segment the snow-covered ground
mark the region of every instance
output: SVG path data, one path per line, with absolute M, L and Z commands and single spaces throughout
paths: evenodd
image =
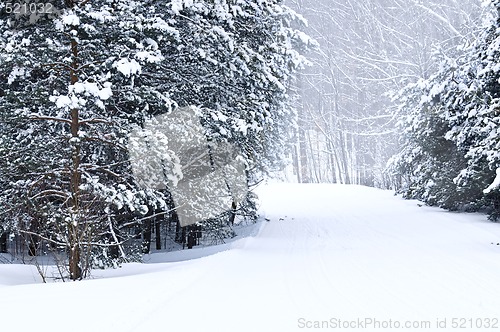
M 453 213 L 418 205 L 416 201 L 405 201 L 386 191 L 356 186 L 288 184 L 274 184 L 259 188 L 262 214 L 268 219 L 259 224 L 252 235 L 221 246 L 150 255 L 146 264 L 128 264 L 119 269 L 93 272 L 94 279 L 80 282 L 42 284 L 36 270 L 29 266 L 8 264 L 0 265 L 0 325 L 3 332 L 17 327 L 24 331 L 199 331 L 268 331 L 337 330 L 345 323 L 351 326 L 346 331 L 380 330 L 391 325 L 396 332 L 412 326 L 414 331 L 454 331 L 457 326 L 469 331 L 500 330 L 500 244 L 500 225 L 489 222 L 484 215 Z M 484 329 L 487 324 L 497 329 Z

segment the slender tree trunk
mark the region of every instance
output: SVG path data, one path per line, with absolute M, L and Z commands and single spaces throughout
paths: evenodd
M 299 183 L 301 183 L 301 176 L 299 158 L 299 149 L 298 145 L 299 145 L 298 141 L 296 138 L 295 142 L 292 153 L 293 159 L 294 172 L 296 175 L 298 184 Z
M 151 248 L 152 230 L 152 224 L 151 219 L 149 219 L 145 222 L 143 232 L 142 253 L 146 254 L 150 253 Z
M 332 183 L 337 183 L 337 179 L 336 168 L 334 149 L 336 148 L 333 145 L 333 144 L 329 138 L 327 141 L 327 145 L 329 153 L 329 160 L 331 171 L 331 175 Z
M 7 232 L 2 232 L 0 236 L 0 253 L 7 253 L 7 242 L 8 236 Z
M 40 239 L 37 235 L 33 235 L 39 232 L 39 221 L 38 217 L 35 217 L 31 223 L 29 229 L 32 234 L 26 234 L 26 239 L 28 243 L 28 255 L 33 257 L 37 255 L 38 250 L 40 241 Z
M 71 280 L 76 280 L 81 279 L 82 275 L 82 272 L 80 266 L 80 253 L 81 251 L 78 243 L 76 243 L 70 248 L 70 252 L 69 254 L 70 258 L 69 263 L 70 276 Z
M 341 158 L 340 162 L 341 168 L 341 172 L 343 176 L 343 183 L 346 184 L 351 184 L 349 173 L 349 167 L 347 155 L 347 150 L 346 152 L 347 147 L 344 136 L 344 133 L 340 132 L 339 135 L 340 156 Z
M 300 168 L 299 172 L 300 172 L 301 183 L 309 183 L 308 166 L 307 148 L 306 143 L 306 138 L 305 131 L 303 127 L 303 126 L 302 122 L 299 126 L 299 152 Z
M 161 217 L 157 217 L 155 221 L 155 234 L 156 250 L 161 250 L 161 222 L 160 218 L 163 218 Z
M 311 137 L 311 131 L 309 131 L 305 134 L 306 140 L 307 138 L 308 147 L 310 152 L 309 156 L 310 164 L 308 168 L 309 168 L 310 172 L 310 182 L 315 183 L 321 182 L 319 178 L 318 171 L 319 173 L 319 167 L 317 164 L 317 157 L 315 154 L 315 150 L 313 144 L 313 140 Z M 316 152 L 318 153 L 317 149 Z
M 69 238 L 69 266 L 70 278 L 73 280 L 81 279 L 82 273 L 80 266 L 80 256 L 81 252 L 80 241 L 80 230 L 79 219 L 80 215 L 79 210 L 80 206 L 79 197 L 79 189 L 81 180 L 81 176 L 79 168 L 80 164 L 80 156 L 79 127 L 79 108 L 73 108 L 70 112 L 71 125 L 70 126 L 72 140 L 70 142 L 72 149 L 72 162 L 70 190 L 72 196 L 71 205 L 69 211 L 72 217 L 68 224 Z M 71 41 L 71 51 L 73 59 L 70 71 L 70 80 L 72 86 L 78 81 L 78 42 L 74 37 Z
M 28 255 L 33 257 L 38 255 L 37 254 L 38 250 L 40 241 L 38 236 L 34 235 L 28 235 Z
M 173 211 L 171 217 L 176 226 L 175 235 L 175 242 L 180 243 L 184 243 L 185 241 L 185 232 L 184 227 L 181 227 L 177 212 L 175 211 Z
M 236 215 L 236 211 L 237 205 L 235 201 L 233 201 L 231 206 L 231 210 L 229 219 L 229 223 L 230 225 L 234 225 L 234 223 Z
M 197 230 L 195 225 L 190 225 L 186 227 L 187 229 L 187 239 L 188 237 L 187 243 L 188 249 L 192 249 L 197 243 Z

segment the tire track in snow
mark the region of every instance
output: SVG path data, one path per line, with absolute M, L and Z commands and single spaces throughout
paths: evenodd
M 417 207 L 415 202 L 404 201 L 387 192 L 363 187 L 341 188 L 333 185 L 326 190 L 320 190 L 322 186 L 315 186 L 315 190 L 305 190 L 309 185 L 283 185 L 275 190 L 285 197 L 270 200 L 276 205 L 271 209 L 273 219 L 285 214 L 293 216 L 297 225 L 292 229 L 284 220 L 279 230 L 269 231 L 268 237 L 274 232 L 275 237 L 295 238 L 282 243 L 288 245 L 288 255 L 299 257 L 302 265 L 300 270 L 294 265 L 284 266 L 283 277 L 294 297 L 295 304 L 307 299 L 308 304 L 316 302 L 316 307 L 339 309 L 341 301 L 345 313 L 396 313 L 421 317 L 443 313 L 465 313 L 468 306 L 479 308 L 484 301 L 500 304 L 491 294 L 499 294 L 499 286 L 491 283 L 492 273 L 480 256 L 481 263 L 477 264 L 473 253 L 467 250 L 468 242 L 473 243 L 479 255 L 484 254 L 484 245 L 477 244 L 483 234 L 472 231 L 471 216 L 465 216 L 465 226 L 453 220 L 454 215 L 437 209 Z M 481 268 L 485 277 L 473 271 L 467 271 L 467 264 Z M 307 280 L 307 286 L 297 287 L 297 279 Z M 466 297 L 456 290 L 473 289 Z M 488 232 L 487 236 L 500 236 L 498 226 L 495 235 Z M 296 277 L 290 281 L 286 277 L 294 273 Z M 498 261 L 493 268 L 500 272 Z M 421 306 L 430 301 L 435 305 Z M 454 251 L 453 245 L 457 246 L 456 255 Z M 336 295 L 343 301 L 335 300 Z M 461 305 L 464 300 L 469 305 Z

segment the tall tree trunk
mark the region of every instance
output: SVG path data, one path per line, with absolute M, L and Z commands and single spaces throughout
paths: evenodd
M 301 179 L 300 165 L 299 158 L 299 145 L 297 137 L 294 141 L 296 142 L 294 145 L 292 152 L 293 164 L 294 173 L 295 173 L 297 178 L 297 182 L 300 183 L 302 182 Z
M 80 156 L 79 127 L 79 108 L 73 108 L 70 112 L 71 125 L 70 126 L 72 140 L 70 142 L 73 149 L 72 154 L 72 162 L 70 190 L 72 196 L 71 205 L 69 210 L 72 217 L 68 224 L 69 238 L 69 264 L 70 278 L 74 280 L 82 279 L 82 272 L 80 266 L 81 243 L 80 242 L 79 221 L 80 215 L 79 210 L 80 206 L 79 197 L 79 191 L 81 176 L 79 168 L 80 164 Z M 78 81 L 78 42 L 74 37 L 71 41 L 71 51 L 73 59 L 70 71 L 70 80 L 72 86 Z
M 339 135 L 340 158 L 341 173 L 343 179 L 342 183 L 345 184 L 351 184 L 349 173 L 349 167 L 347 155 L 347 148 L 343 132 L 340 132 Z
M 308 168 L 309 168 L 310 172 L 310 182 L 314 183 L 318 183 L 321 182 L 321 181 L 318 174 L 319 171 L 317 163 L 317 157 L 314 152 L 319 150 L 315 150 L 313 144 L 313 140 L 311 137 L 311 131 L 308 131 L 305 135 L 310 153 L 309 156 L 310 164 Z
M 303 127 L 303 124 L 300 124 L 298 129 L 299 133 L 299 154 L 300 168 L 299 172 L 300 172 L 301 183 L 309 183 L 308 164 L 307 148 L 306 143 L 306 138 L 305 131 Z
M 29 236 L 28 234 L 28 255 L 33 257 L 36 256 L 37 256 L 38 248 L 39 248 L 40 240 L 38 236 L 30 234 Z
M 161 250 L 161 218 L 163 217 L 157 216 L 155 222 L 155 234 L 156 250 Z
M 143 234 L 142 251 L 145 255 L 146 254 L 150 253 L 151 248 L 152 230 L 152 224 L 151 219 L 147 219 L 145 222 L 143 230 Z
M 30 225 L 30 229 L 29 229 L 31 234 L 26 234 L 26 239 L 28 243 L 28 255 L 33 257 L 37 255 L 38 250 L 40 242 L 40 240 L 39 236 L 33 234 L 35 234 L 39 232 L 39 219 L 37 215 L 33 220 Z
M 175 238 L 175 242 L 182 244 L 185 243 L 185 228 L 183 227 L 181 227 L 177 212 L 175 211 L 173 211 L 171 216 L 172 220 L 176 225 Z
M 4 232 L 0 234 L 0 253 L 7 253 L 7 242 L 8 236 L 7 232 Z
M 77 280 L 82 278 L 82 271 L 80 265 L 80 254 L 81 250 L 79 246 L 79 243 L 75 243 L 73 247 L 70 248 L 69 258 L 69 264 L 70 276 L 71 280 Z
M 229 219 L 229 223 L 230 225 L 234 225 L 234 223 L 236 215 L 236 211 L 237 205 L 235 201 L 233 200 L 231 207 L 231 209 Z
M 337 183 L 336 164 L 334 150 L 335 152 L 335 148 L 333 145 L 332 141 L 333 137 L 332 139 L 327 139 L 327 146 L 329 153 L 329 159 L 331 174 L 332 183 Z

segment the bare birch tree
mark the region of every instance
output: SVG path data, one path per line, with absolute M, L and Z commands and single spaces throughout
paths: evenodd
M 300 172 L 302 181 L 351 183 L 382 187 L 389 185 L 383 173 L 387 160 L 395 151 L 397 140 L 395 133 L 395 124 L 398 120 L 395 116 L 389 94 L 398 90 L 408 83 L 429 75 L 436 64 L 434 57 L 435 52 L 452 53 L 460 41 L 469 37 L 477 23 L 481 9 L 479 1 L 459 1 L 375 0 L 365 1 L 343 0 L 316 1 L 308 0 L 290 0 L 289 3 L 309 21 L 308 33 L 320 43 L 320 50 L 311 56 L 313 65 L 301 75 L 301 126 L 298 137 L 297 161 L 303 161 Z

